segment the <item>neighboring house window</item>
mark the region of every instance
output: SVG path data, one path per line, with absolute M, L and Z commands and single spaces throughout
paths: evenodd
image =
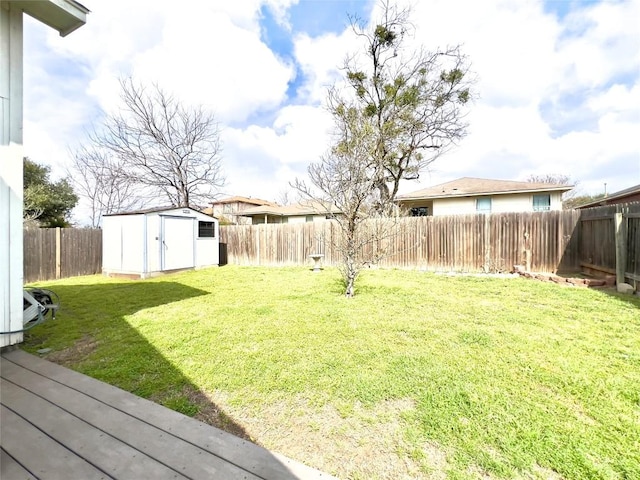
M 306 215 L 305 221 L 308 222 L 313 222 L 313 220 L 314 216 L 312 215 Z
M 415 217 L 428 216 L 428 207 L 415 207 L 410 209 L 410 212 L 411 216 Z
M 476 211 L 479 213 L 491 213 L 492 203 L 491 198 L 489 197 L 481 197 L 476 199 Z
M 288 217 L 282 217 L 281 223 L 287 224 L 288 222 Z
M 198 238 L 211 238 L 215 237 L 215 226 L 214 222 L 198 221 Z
M 544 195 L 533 195 L 533 210 L 537 212 L 538 211 L 550 211 L 550 194 Z
M 233 204 L 227 203 L 228 204 L 224 204 L 223 208 L 223 212 L 229 214 L 229 213 L 233 213 Z

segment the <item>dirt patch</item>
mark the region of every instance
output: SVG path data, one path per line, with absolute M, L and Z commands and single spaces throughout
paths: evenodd
M 72 345 L 72 346 L 59 351 L 50 352 L 44 357 L 48 360 L 64 366 L 69 367 L 82 361 L 97 348 L 98 342 L 91 336 L 86 335 Z
M 427 443 L 417 449 L 407 444 L 403 436 L 402 414 L 415 408 L 412 400 L 400 400 L 383 402 L 371 409 L 358 404 L 338 408 L 328 405 L 318 407 L 299 397 L 294 399 L 273 403 L 257 411 L 229 405 L 224 395 L 216 394 L 209 397 L 215 405 L 224 405 L 224 410 L 243 426 L 252 439 L 258 439 L 261 445 L 341 478 L 360 479 L 446 479 L 447 462 L 445 453 L 436 443 Z

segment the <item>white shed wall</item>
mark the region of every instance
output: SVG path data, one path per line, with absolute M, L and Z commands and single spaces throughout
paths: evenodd
M 220 233 L 219 228 L 219 224 L 216 220 L 215 225 L 215 238 L 198 238 L 197 221 L 196 224 L 196 268 L 199 268 L 208 266 L 219 265 L 219 239 Z M 211 221 L 211 219 L 202 221 Z
M 138 274 L 145 274 L 144 263 L 144 215 L 123 215 L 121 216 L 107 216 L 103 218 L 103 272 L 111 272 Z
M 172 269 L 210 266 L 219 264 L 219 223 L 216 219 L 193 210 L 179 208 L 145 214 L 105 216 L 103 220 L 103 273 L 108 274 L 136 274 L 144 277 Z M 215 238 L 198 238 L 198 221 L 214 222 Z M 173 255 L 169 257 L 168 249 L 171 249 Z

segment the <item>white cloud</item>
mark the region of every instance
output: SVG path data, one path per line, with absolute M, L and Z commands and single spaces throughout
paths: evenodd
M 326 151 L 331 123 L 329 116 L 321 107 L 303 106 L 287 106 L 281 110 L 271 126 L 265 127 L 250 125 L 245 128 L 228 128 L 223 133 L 228 175 L 230 181 L 225 190 L 229 191 L 235 189 L 240 194 L 272 198 L 297 176 L 303 176 L 308 164 L 317 160 Z
M 313 37 L 301 31 L 293 37 L 293 59 L 287 59 L 261 41 L 260 8 L 269 8 L 276 21 L 286 29 L 291 27 L 287 8 L 297 0 L 183 1 L 178 7 L 173 0 L 108 1 L 84 0 L 92 11 L 85 26 L 64 39 L 40 25 L 38 45 L 28 46 L 25 78 L 30 78 L 25 103 L 25 147 L 48 163 L 65 163 L 67 145 L 83 138 L 83 129 L 96 117 L 96 104 L 108 109 L 117 103 L 118 77 L 134 73 L 144 80 L 153 79 L 188 102 L 202 103 L 212 108 L 222 122 L 225 164 L 229 179 L 228 193 L 272 198 L 325 151 L 330 120 L 322 109 L 327 87 L 340 77 L 338 69 L 348 52 L 357 51 L 357 41 L 349 30 Z M 438 160 L 419 182 L 402 186 L 404 192 L 467 175 L 523 180 L 529 173 L 565 173 L 581 181 L 584 189 L 599 189 L 606 180 L 610 192 L 640 182 L 640 61 L 640 0 L 573 4 L 573 11 L 561 20 L 546 11 L 541 0 L 485 1 L 447 0 L 410 2 L 414 6 L 415 43 L 431 47 L 462 44 L 478 77 L 479 98 L 471 109 L 469 134 L 454 151 Z M 295 99 L 287 99 L 288 88 L 295 75 L 295 66 L 302 74 Z M 74 81 L 59 72 L 70 64 Z

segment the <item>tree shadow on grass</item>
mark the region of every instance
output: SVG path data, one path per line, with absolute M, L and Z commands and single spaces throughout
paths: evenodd
M 59 296 L 61 305 L 55 320 L 49 320 L 25 334 L 23 349 L 35 354 L 42 349 L 51 349 L 41 357 L 110 384 L 209 424 L 241 438 L 255 442 L 246 430 L 230 416 L 203 391 L 191 381 L 136 329 L 127 321 L 127 317 L 143 310 L 206 295 L 208 292 L 171 281 L 135 281 L 123 283 L 104 283 L 73 285 L 50 285 L 51 289 Z M 298 478 L 276 457 L 271 455 L 269 468 L 277 473 L 277 478 Z

